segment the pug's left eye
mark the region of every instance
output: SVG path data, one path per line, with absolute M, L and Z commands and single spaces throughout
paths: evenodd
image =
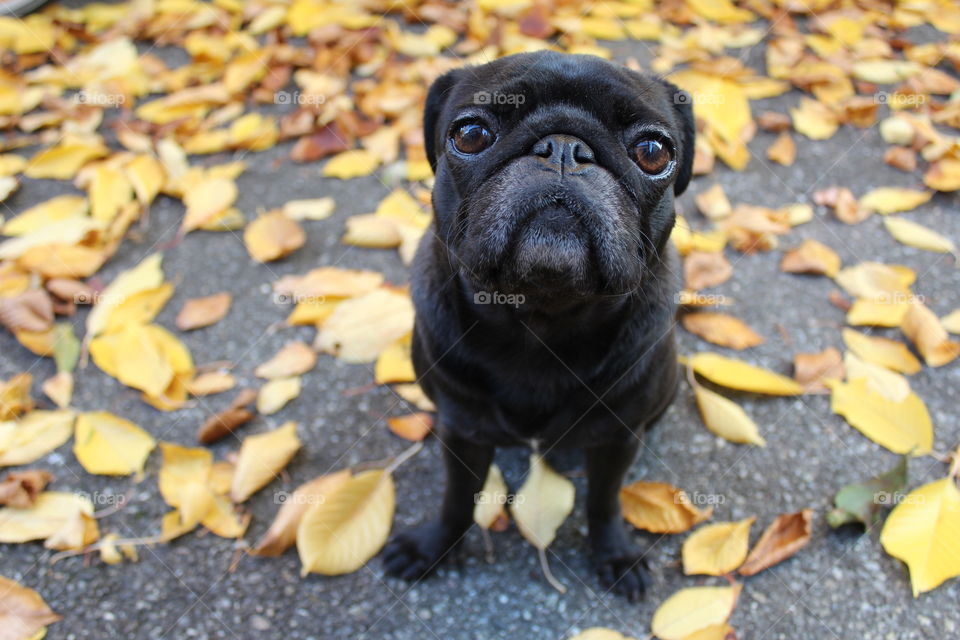
M 657 175 L 663 172 L 668 166 L 672 158 L 672 155 L 669 147 L 661 141 L 654 139 L 644 139 L 637 142 L 634 147 L 634 158 L 641 170 L 650 175 Z
M 483 125 L 476 123 L 468 123 L 460 126 L 453 132 L 452 139 L 455 148 L 462 153 L 467 154 L 477 154 L 489 147 L 494 142 L 494 136 L 492 132 Z

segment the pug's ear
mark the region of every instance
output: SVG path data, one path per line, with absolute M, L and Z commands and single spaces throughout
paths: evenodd
M 437 131 L 439 119 L 447 100 L 450 90 L 460 81 L 460 70 L 454 69 L 437 78 L 431 85 L 427 95 L 424 110 L 423 128 L 426 154 L 432 170 L 436 171 L 438 142 L 442 147 L 442 143 L 439 139 L 445 133 Z
M 674 186 L 674 193 L 677 197 L 685 191 L 691 180 L 695 153 L 695 142 L 696 128 L 693 110 L 693 101 L 690 95 L 666 80 L 660 80 L 667 89 L 667 94 L 678 120 L 678 126 L 681 137 L 678 145 L 679 157 L 679 169 Z

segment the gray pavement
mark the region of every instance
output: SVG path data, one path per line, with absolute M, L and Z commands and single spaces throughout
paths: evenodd
M 652 611 L 678 588 L 724 581 L 683 576 L 678 561 L 683 536 L 635 535 L 648 547 L 654 585 L 639 605 L 599 593 L 587 561 L 579 457 L 570 453 L 553 460 L 557 469 L 574 474 L 579 507 L 561 530 L 549 554 L 554 573 L 570 590 L 561 596 L 541 578 L 534 550 L 513 529 L 495 536 L 496 563 L 486 564 L 478 532 L 469 534 L 461 566 L 444 566 L 433 578 L 412 586 L 385 577 L 378 560 L 350 576 L 300 578 L 298 557 L 292 550 L 279 559 L 244 558 L 233 573 L 234 542 L 194 532 L 170 544 L 141 549 L 141 562 L 111 566 L 76 558 L 49 565 L 51 553 L 38 544 L 0 546 L 1 573 L 37 590 L 65 620 L 49 628 L 50 639 L 170 638 L 417 639 L 565 638 L 591 626 L 607 626 L 641 639 L 648 633 Z M 722 499 L 713 519 L 730 520 L 757 515 L 753 538 L 779 513 L 810 507 L 816 511 L 814 541 L 793 559 L 749 579 L 731 621 L 743 639 L 944 639 L 958 636 L 960 579 L 913 600 L 905 566 L 882 553 L 878 532 L 830 531 L 823 520 L 836 488 L 888 469 L 897 459 L 830 413 L 828 396 L 778 399 L 738 396 L 769 442 L 765 449 L 733 445 L 714 437 L 703 426 L 687 386 L 650 436 L 629 479 L 658 480 Z M 318 165 L 299 166 L 286 161 L 289 144 L 249 156 L 238 205 L 250 217 L 257 207 L 276 207 L 291 199 L 332 195 L 339 204 L 333 218 L 306 224 L 308 244 L 286 260 L 268 265 L 252 263 L 237 235 L 195 232 L 165 254 L 164 270 L 178 288 L 157 321 L 169 328 L 185 299 L 230 290 L 236 298 L 230 315 L 220 324 L 181 336 L 199 363 L 227 359 L 243 384 L 255 384 L 251 370 L 292 338 L 312 339 L 313 329 L 280 327 L 288 309 L 273 305 L 269 287 L 277 277 L 328 265 L 382 270 L 392 282 L 405 283 L 409 276 L 394 252 L 343 247 L 339 242 L 346 216 L 371 211 L 389 190 L 376 176 L 344 182 L 320 178 Z M 388 388 L 345 394 L 372 381 L 372 367 L 343 364 L 326 355 L 304 379 L 304 393 L 278 415 L 258 419 L 241 432 L 246 436 L 297 419 L 304 445 L 287 469 L 290 478 L 275 481 L 248 502 L 254 517 L 246 539 L 257 540 L 275 513 L 274 493 L 331 470 L 396 454 L 407 444 L 389 433 L 383 418 L 406 411 Z M 743 174 L 719 166 L 712 176 L 696 178 L 678 204 L 697 226 L 705 222 L 694 212 L 693 196 L 719 180 L 734 202 L 773 206 L 811 201 L 814 190 L 838 183 L 859 195 L 876 186 L 919 186 L 920 179 L 882 164 L 883 143 L 877 130 L 844 127 L 829 141 L 813 142 L 797 136 L 798 162 L 789 169 L 760 161 L 775 136 L 761 131 L 749 146 L 755 157 Z M 779 274 L 779 251 L 749 256 L 728 253 L 736 272 L 717 292 L 737 299 L 731 310 L 768 339 L 742 356 L 788 375 L 793 353 L 842 346 L 843 313 L 828 303 L 830 280 Z M 921 275 L 915 289 L 939 315 L 960 307 L 960 275 L 951 258 L 899 246 L 875 218 L 851 229 L 818 209 L 816 218 L 782 240 L 786 249 L 811 236 L 833 247 L 848 265 L 870 258 L 909 265 Z M 157 490 L 158 453 L 151 455 L 143 482 L 89 475 L 78 465 L 68 445 L 34 465 L 56 473 L 55 490 L 131 494 L 124 508 L 100 522 L 102 531 L 132 537 L 156 534 L 166 507 Z M 81 410 L 107 409 L 136 422 L 160 439 L 189 444 L 204 417 L 230 403 L 230 393 L 171 414 L 154 411 L 129 390 L 91 365 L 78 373 L 74 405 Z M 437 442 L 428 441 L 425 450 L 398 470 L 396 528 L 420 521 L 438 507 L 442 482 Z M 910 382 L 929 407 L 936 429 L 935 450 L 946 451 L 960 441 L 955 393 L 960 381 L 960 364 L 914 375 Z M 99 275 L 107 281 L 172 239 L 182 213 L 181 203 L 162 198 L 151 208 L 149 228 L 125 244 Z M 30 369 L 39 382 L 55 372 L 51 360 L 39 361 L 0 331 L 0 379 Z M 960 241 L 957 196 L 940 194 L 910 217 Z M 29 181 L 9 205 L 20 210 L 67 188 L 49 181 Z M 926 458 L 910 461 L 910 486 L 943 476 L 946 466 Z M 498 456 L 510 485 L 520 485 L 527 453 L 516 450 Z M 767 108 L 784 112 L 799 96 L 795 91 L 783 97 L 753 102 L 754 115 Z M 680 331 L 681 351 L 725 351 Z M 643 44 L 615 44 L 618 54 L 650 58 Z M 213 446 L 218 458 L 238 448 L 235 439 Z M 194 160 L 205 165 L 230 159 L 222 155 Z M 761 70 L 761 46 L 748 59 Z M 72 319 L 81 334 L 84 314 Z

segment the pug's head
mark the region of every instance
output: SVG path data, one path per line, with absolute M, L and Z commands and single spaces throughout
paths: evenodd
M 695 129 L 689 96 L 661 79 L 641 74 L 592 56 L 539 52 L 504 57 L 486 65 L 453 70 L 437 79 L 428 92 L 424 122 L 427 155 L 436 176 L 433 198 L 438 238 L 463 277 L 475 289 L 523 295 L 528 302 L 560 307 L 597 297 L 623 295 L 643 287 L 644 279 L 655 271 L 675 220 L 673 197 L 683 192 L 691 178 Z

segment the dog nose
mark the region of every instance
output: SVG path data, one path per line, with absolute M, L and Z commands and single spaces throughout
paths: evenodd
M 532 154 L 539 158 L 542 163 L 561 173 L 571 172 L 581 168 L 585 165 L 592 164 L 595 160 L 593 150 L 582 140 L 573 136 L 562 134 L 552 134 L 543 138 L 534 145 Z

